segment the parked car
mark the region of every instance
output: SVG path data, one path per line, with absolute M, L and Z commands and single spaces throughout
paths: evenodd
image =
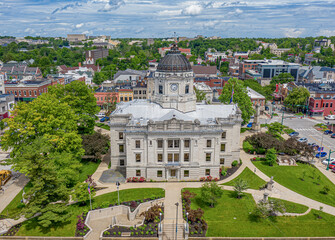
M 305 138 L 301 138 L 297 140 L 302 143 L 307 143 L 307 138 L 303 137 Z
M 252 123 L 248 123 L 247 127 L 250 128 L 252 127 Z
M 327 130 L 323 133 L 327 135 L 329 134 L 333 134 L 334 133 L 330 130 Z
M 328 165 L 328 159 L 326 159 L 322 161 L 322 164 L 327 165 Z M 331 158 L 329 162 L 331 164 L 335 163 L 335 159 L 333 158 Z
M 333 171 L 331 172 L 335 173 L 335 169 L 334 168 L 330 170 Z
M 288 135 L 291 137 L 295 137 L 299 136 L 299 133 L 297 132 L 293 132 Z
M 325 116 L 324 119 L 329 120 L 335 120 L 335 115 L 327 115 L 329 116 Z
M 108 121 L 109 119 L 109 117 L 104 117 L 100 119 L 100 122 Z
M 335 134 L 334 132 L 331 136 L 331 138 L 335 138 Z
M 329 168 L 334 170 L 335 166 L 335 163 L 331 163 L 329 166 Z
M 95 115 L 99 118 L 101 118 L 105 117 L 105 113 L 104 112 L 100 112 L 97 114 Z
M 327 153 L 325 152 L 318 152 L 315 157 L 318 158 L 322 157 L 321 158 L 328 156 L 327 155 Z

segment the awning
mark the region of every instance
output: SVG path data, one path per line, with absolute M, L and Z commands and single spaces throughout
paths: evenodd
M 319 109 L 321 110 L 308 110 L 311 112 L 324 112 L 324 109 Z

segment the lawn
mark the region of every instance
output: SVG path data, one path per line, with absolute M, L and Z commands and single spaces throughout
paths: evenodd
M 97 122 L 94 124 L 98 127 L 102 128 L 106 130 L 110 130 L 110 126 L 107 125 L 103 123 Z
M 312 210 L 309 214 L 298 217 L 278 217 L 273 220 L 267 219 L 256 220 L 251 213 L 252 213 L 255 207 L 255 203 L 251 195 L 247 194 L 241 199 L 236 199 L 234 193 L 231 191 L 224 191 L 224 194 L 214 208 L 211 208 L 203 204 L 199 198 L 193 199 L 191 206 L 193 209 L 200 208 L 204 210 L 204 218 L 208 224 L 207 237 L 289 237 L 306 236 L 310 237 L 315 236 L 335 236 L 335 229 L 329 226 L 332 226 L 335 220 L 335 216 L 334 216 L 314 210 Z M 200 195 L 200 189 L 187 189 L 199 195 Z M 316 214 L 320 214 L 323 219 L 317 219 Z
M 77 216 L 81 214 L 85 211 L 89 211 L 89 203 L 85 206 L 80 206 L 77 204 L 68 206 L 68 210 L 71 214 L 69 221 L 65 224 L 61 226 L 58 226 L 47 229 L 43 229 L 37 225 L 36 219 L 34 219 L 24 222 L 22 226 L 16 236 L 59 236 L 70 237 L 75 235 L 76 226 L 77 220 Z M 163 198 L 165 194 L 164 190 L 159 188 L 141 188 L 137 189 L 121 190 L 120 193 L 120 202 L 156 197 Z M 93 207 L 103 205 L 106 203 L 117 203 L 117 192 L 110 193 L 95 197 L 92 201 Z
M 308 209 L 308 207 L 304 205 L 299 204 L 288 201 L 275 198 L 270 198 L 269 196 L 269 199 L 274 199 L 279 200 L 284 204 L 286 212 L 289 213 L 305 213 Z
M 305 164 L 298 163 L 298 166 L 282 166 L 276 165 L 272 167 L 267 165 L 264 161 L 254 161 L 253 163 L 257 168 L 270 177 L 274 175 L 274 180 L 280 184 L 300 194 L 317 201 L 333 206 L 335 206 L 335 185 L 317 169 L 309 165 Z M 324 194 L 323 191 L 324 186 L 328 186 L 330 190 L 328 194 Z
M 81 162 L 82 166 L 80 170 L 79 177 L 79 182 L 82 182 L 86 180 L 88 175 L 92 175 L 95 172 L 99 165 L 101 161 L 100 160 L 96 162 L 86 160 L 82 160 Z M 94 179 L 97 180 L 99 179 Z
M 242 179 L 248 183 L 249 188 L 258 190 L 259 189 L 265 185 L 267 183 L 262 179 L 260 178 L 253 172 L 248 168 L 246 167 L 239 176 L 232 180 L 228 182 L 221 184 L 223 185 L 234 186 L 236 180 L 241 179 Z

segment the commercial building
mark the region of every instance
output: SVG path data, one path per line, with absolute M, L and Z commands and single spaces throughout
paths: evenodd
M 10 94 L 1 94 L 0 97 L 0 119 L 8 118 L 10 115 L 10 111 L 13 110 L 15 102 L 14 97 L 14 95 Z
M 31 101 L 39 96 L 43 93 L 47 92 L 48 91 L 48 87 L 52 84 L 52 80 L 47 80 L 43 81 L 28 81 L 17 83 L 6 83 L 5 86 L 5 90 L 7 94 L 13 94 L 15 98 L 15 101 Z
M 70 42 L 76 42 L 83 41 L 87 39 L 87 36 L 84 34 L 67 34 L 67 40 Z
M 98 48 L 100 49 L 88 50 L 85 53 L 86 59 L 84 63 L 85 64 L 95 64 L 96 60 L 99 59 L 107 57 L 109 54 L 109 50 L 104 48 Z
M 197 104 L 193 84 L 194 74 L 190 64 L 184 55 L 179 51 L 178 47 L 174 45 L 171 50 L 160 62 L 154 75 L 154 91 L 149 100 L 137 100 L 118 104 L 116 110 L 110 115 L 111 137 L 111 168 L 118 170 L 128 177 L 141 177 L 154 180 L 198 180 L 202 177 L 210 176 L 218 179 L 221 166 L 230 166 L 234 160 L 239 160 L 240 148 L 240 142 L 241 112 L 236 105 L 215 105 Z

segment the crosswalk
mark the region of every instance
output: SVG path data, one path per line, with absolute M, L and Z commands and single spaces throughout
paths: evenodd
M 307 131 L 316 132 L 318 131 L 314 128 L 297 128 L 294 130 L 298 132 L 301 131 Z

